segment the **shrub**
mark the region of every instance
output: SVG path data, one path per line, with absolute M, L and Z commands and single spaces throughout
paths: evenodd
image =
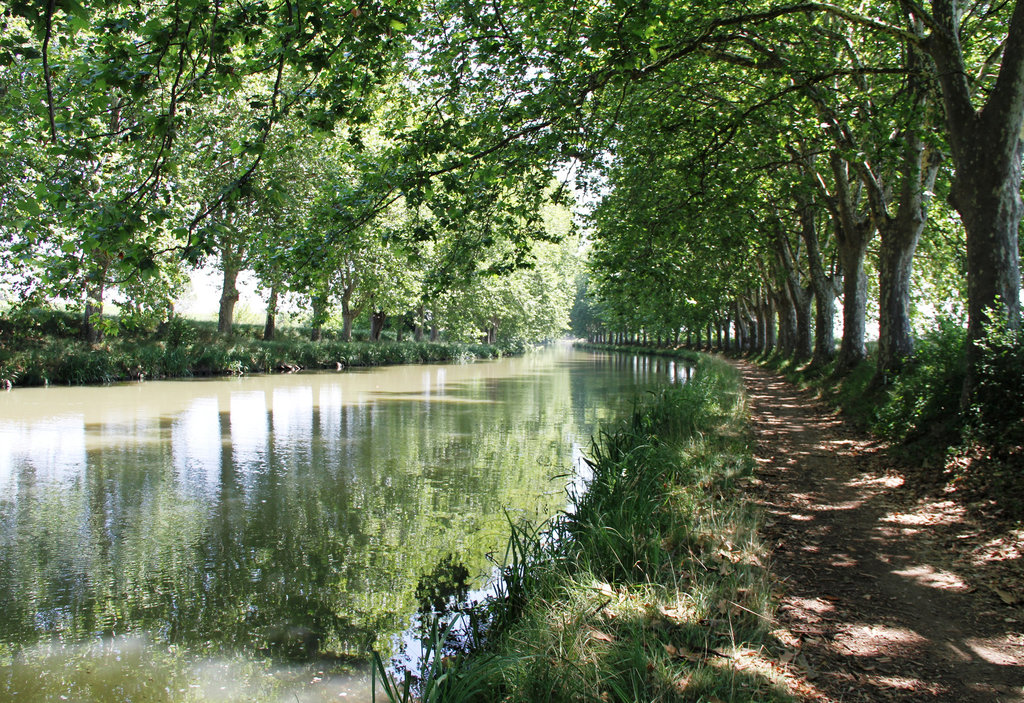
M 888 439 L 907 444 L 922 441 L 939 441 L 948 446 L 957 440 L 962 421 L 960 413 L 960 398 L 965 376 L 965 358 L 966 332 L 957 323 L 941 320 L 936 330 L 920 340 L 915 357 L 895 379 L 887 399 L 878 409 L 873 430 Z
M 968 438 L 987 443 L 1015 446 L 1024 445 L 1024 339 L 1019 331 L 1001 328 L 989 330 L 986 336 L 979 344 L 976 384 L 971 405 L 967 412 L 967 432 Z

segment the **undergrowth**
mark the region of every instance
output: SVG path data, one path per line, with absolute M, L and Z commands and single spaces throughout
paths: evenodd
M 389 700 L 401 700 L 419 689 L 431 701 L 740 701 L 788 701 L 771 658 L 772 597 L 764 547 L 756 535 L 758 515 L 741 490 L 753 471 L 744 428 L 745 407 L 737 373 L 723 361 L 702 357 L 693 380 L 684 385 L 667 388 L 639 403 L 628 419 L 599 433 L 590 451 L 588 491 L 572 499 L 568 510 L 539 530 L 515 525 L 495 598 L 468 617 L 488 622 L 468 652 L 446 651 L 442 640 L 424 648 L 436 654 L 424 659 L 419 682 L 386 686 Z
M 80 322 L 73 316 L 55 311 L 22 313 L 16 320 L 0 318 L 0 380 L 19 386 L 109 383 L 118 381 L 206 375 L 233 375 L 305 369 L 340 369 L 348 367 L 472 360 L 476 358 L 492 358 L 525 351 L 519 344 L 488 345 L 439 342 L 344 342 L 331 335 L 315 343 L 300 335 L 301 330 L 281 331 L 273 342 L 260 339 L 262 327 L 238 325 L 233 336 L 218 335 L 215 325 L 176 318 L 162 328 L 112 336 L 93 346 L 78 339 Z

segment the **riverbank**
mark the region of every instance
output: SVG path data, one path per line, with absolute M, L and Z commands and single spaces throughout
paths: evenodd
M 586 493 L 572 498 L 570 509 L 540 530 L 515 529 L 506 560 L 504 583 L 484 614 L 490 624 L 469 653 L 435 658 L 422 685 L 441 700 L 564 701 L 672 701 L 677 700 L 788 701 L 785 667 L 777 663 L 786 648 L 772 635 L 774 598 L 765 545 L 758 536 L 759 513 L 746 497 L 754 465 L 745 428 L 746 410 L 739 374 L 724 361 L 702 356 L 692 381 L 665 389 L 638 406 L 628 419 L 601 432 L 589 453 L 592 472 Z M 392 699 L 401 700 L 400 685 L 389 690 Z
M 215 325 L 177 318 L 159 331 L 124 332 L 93 345 L 80 340 L 70 318 L 51 313 L 35 322 L 0 320 L 0 385 L 7 387 L 100 384 L 132 380 L 286 372 L 395 364 L 410 364 L 492 358 L 524 352 L 522 344 L 495 345 L 413 341 L 347 342 L 328 336 L 315 342 L 301 335 L 301 330 L 279 330 L 275 341 L 261 340 L 262 327 L 237 325 L 235 334 L 225 336 L 217 333 Z

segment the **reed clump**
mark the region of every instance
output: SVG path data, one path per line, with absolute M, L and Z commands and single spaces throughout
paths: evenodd
M 462 693 L 442 700 L 561 701 L 788 701 L 773 636 L 773 597 L 765 547 L 757 537 L 758 514 L 742 490 L 751 481 L 753 464 L 744 428 L 746 408 L 738 374 L 723 361 L 703 357 L 691 383 L 666 389 L 638 404 L 629 418 L 595 437 L 588 462 L 592 474 L 585 492 L 573 498 L 569 510 L 539 530 L 515 526 L 496 598 L 487 604 L 489 626 L 467 654 L 447 657 L 443 674 L 451 684 L 464 676 L 475 685 L 450 688 Z M 484 677 L 486 694 L 476 694 Z

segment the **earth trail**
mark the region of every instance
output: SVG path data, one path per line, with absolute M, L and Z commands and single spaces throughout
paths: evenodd
M 939 494 L 921 496 L 907 484 L 903 470 L 887 458 L 877 443 L 855 432 L 834 412 L 771 373 L 747 362 L 737 362 L 749 395 L 758 464 L 755 490 L 765 513 L 764 537 L 772 549 L 773 571 L 780 580 L 779 639 L 790 648 L 799 683 L 796 689 L 808 700 L 849 703 L 856 701 L 926 701 L 1024 703 L 1024 572 L 1020 532 L 996 534 L 953 501 Z

